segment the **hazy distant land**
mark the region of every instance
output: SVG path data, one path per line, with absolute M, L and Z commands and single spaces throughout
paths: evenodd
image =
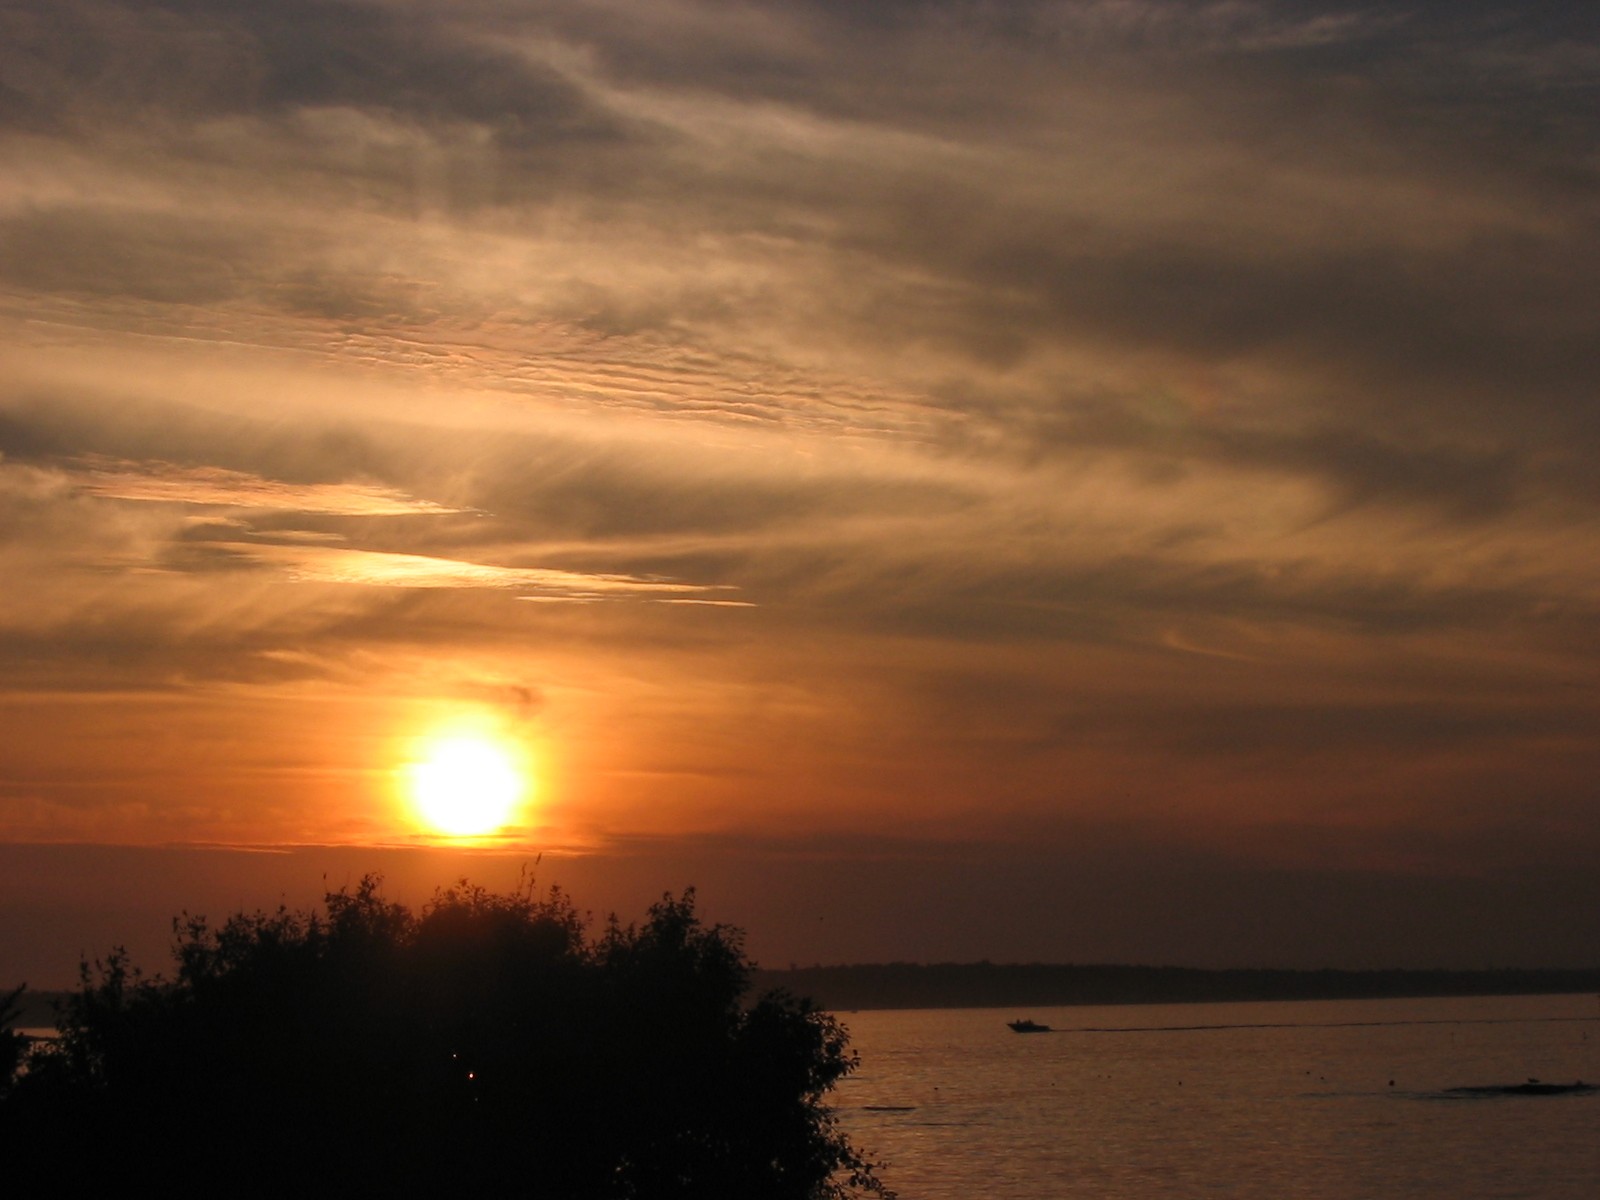
M 1600 969 L 1370 970 L 1206 969 L 1119 965 L 979 964 L 873 964 L 758 970 L 753 981 L 756 989 L 781 988 L 813 999 L 834 1012 L 861 1009 L 1006 1007 L 1419 997 L 1600 992 Z
M 1600 969 L 1376 970 L 1207 969 L 1119 965 L 1004 964 L 982 962 L 959 964 L 863 964 L 755 970 L 752 992 L 780 988 L 798 996 L 808 996 L 828 1010 L 1017 1007 L 1501 995 L 1600 993 Z M 46 1027 L 54 1024 L 54 1006 L 70 993 L 58 991 L 28 991 L 21 999 L 20 1027 Z

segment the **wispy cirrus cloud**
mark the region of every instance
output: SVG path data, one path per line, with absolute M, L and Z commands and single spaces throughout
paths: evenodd
M 1252 848 L 1329 833 L 1352 861 L 1448 860 L 1474 871 L 1492 844 L 1593 846 L 1597 569 L 1593 344 L 1600 326 L 1595 9 L 1558 0 L 1027 0 L 1001 5 L 951 0 L 501 0 L 422 6 L 400 0 L 15 0 L 0 8 L 0 565 L 0 659 L 12 686 L 95 708 L 91 725 L 135 748 L 158 722 L 103 695 L 184 696 L 197 746 L 316 739 L 380 697 L 542 696 L 539 720 L 560 736 L 565 829 L 579 840 L 736 829 L 865 832 L 916 822 L 960 840 L 1092 823 L 1144 854 L 1155 836 Z M 65 754 L 28 794 L 56 806 L 76 778 Z M 207 798 L 209 838 L 247 823 Z M 113 823 L 115 769 L 94 776 Z M 268 698 L 310 706 L 267 721 Z M 188 797 L 222 794 L 186 774 Z
M 221 546 L 245 559 L 276 565 L 295 581 L 401 588 L 515 589 L 531 599 L 588 602 L 611 599 L 682 599 L 729 589 L 616 574 L 593 574 L 545 568 L 502 566 L 422 555 L 345 548 L 251 543 Z
M 462 511 L 405 495 L 394 488 L 359 483 L 296 484 L 218 467 L 185 467 L 163 462 L 125 462 L 93 457 L 69 464 L 77 489 L 84 494 L 123 500 L 358 517 L 443 514 Z

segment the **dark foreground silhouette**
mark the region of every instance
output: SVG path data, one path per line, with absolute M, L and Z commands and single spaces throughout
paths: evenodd
M 440 893 L 418 914 L 381 898 L 375 877 L 328 896 L 324 913 L 239 914 L 214 930 L 200 917 L 175 920 L 175 978 L 143 979 L 120 950 L 89 968 L 60 1015 L 61 1039 L 0 1062 L 0 1178 L 86 1193 L 147 1182 L 167 1195 L 294 1194 L 530 1196 L 558 1200 L 803 1200 L 885 1193 L 868 1164 L 832 1122 L 825 1093 L 856 1064 L 841 1026 L 809 1003 L 777 992 L 743 1005 L 751 970 L 737 931 L 699 922 L 691 893 L 662 899 L 639 927 L 611 923 L 594 939 L 566 895 L 495 894 L 464 884 Z

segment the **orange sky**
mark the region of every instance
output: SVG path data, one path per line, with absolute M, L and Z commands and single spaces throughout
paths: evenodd
M 60 981 L 77 957 L 180 905 L 310 902 L 322 883 L 380 861 L 409 889 L 465 860 L 496 880 L 530 857 L 624 909 L 690 883 L 774 959 L 1001 957 L 1362 965 L 1600 962 L 1597 411 L 1596 17 L 1573 4 L 1426 0 L 1400 11 L 1311 0 L 951 3 L 293 0 L 21 0 L 0 10 L 0 857 L 0 974 Z M 533 764 L 532 800 L 485 858 L 429 853 L 396 782 L 419 736 L 460 720 L 488 725 Z

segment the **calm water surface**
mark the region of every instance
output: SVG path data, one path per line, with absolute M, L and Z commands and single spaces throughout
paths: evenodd
M 1451 1088 L 1600 1079 L 1600 997 L 1586 995 L 1002 1010 L 924 1010 L 842 1013 L 863 1065 L 838 1091 L 835 1104 L 852 1138 L 886 1163 L 884 1178 L 906 1200 L 1043 1200 L 1056 1197 L 1303 1197 L 1312 1200 L 1436 1197 L 1600 1198 L 1600 1094 L 1542 1096 L 1462 1094 Z M 1017 1036 L 1004 1023 L 1022 1015 L 1050 1024 L 1059 1032 Z

